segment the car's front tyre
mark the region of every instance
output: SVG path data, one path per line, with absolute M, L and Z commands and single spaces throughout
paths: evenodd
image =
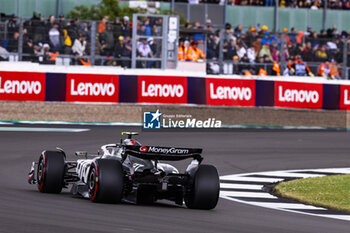
M 59 151 L 43 151 L 40 157 L 37 170 L 37 174 L 38 188 L 40 192 L 47 193 L 60 193 L 64 185 L 65 161 L 65 156 L 63 152 Z

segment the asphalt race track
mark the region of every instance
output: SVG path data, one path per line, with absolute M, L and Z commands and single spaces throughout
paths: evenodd
M 61 194 L 44 194 L 38 192 L 36 186 L 27 184 L 27 175 L 32 161 L 36 161 L 43 149 L 54 149 L 57 145 L 66 150 L 69 160 L 77 159 L 73 154 L 75 150 L 85 150 L 94 154 L 102 144 L 118 142 L 121 131 L 135 131 L 139 128 L 110 126 L 24 125 L 14 125 L 10 127 L 43 127 L 89 129 L 89 131 L 75 132 L 17 132 L 0 131 L 1 165 L 0 174 L 0 232 L 18 233 L 23 232 L 72 232 L 76 233 L 81 232 L 191 232 L 195 233 L 232 232 L 266 232 L 270 233 L 291 232 L 315 232 L 319 233 L 342 232 L 349 232 L 350 222 L 281 211 L 220 199 L 217 207 L 212 211 L 192 210 L 165 202 L 150 206 L 141 206 L 126 204 L 113 205 L 92 203 L 88 200 L 71 196 L 68 189 Z M 144 144 L 198 147 L 204 147 L 204 162 L 214 164 L 218 169 L 220 175 L 278 170 L 350 167 L 350 132 L 307 131 L 237 130 L 233 132 L 142 132 L 137 138 Z

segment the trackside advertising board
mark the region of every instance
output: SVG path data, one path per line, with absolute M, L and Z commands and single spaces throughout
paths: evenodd
M 233 79 L 206 78 L 206 100 L 208 105 L 221 105 L 242 106 L 255 106 L 255 80 Z
M 303 108 L 318 109 L 322 109 L 323 93 L 323 84 L 290 82 L 275 81 L 275 106 L 280 107 Z
M 66 74 L 66 101 L 91 102 L 118 102 L 119 98 L 119 75 L 109 75 L 87 74 Z
M 340 103 L 339 105 L 340 109 L 345 110 L 350 110 L 350 85 L 340 85 Z
M 45 101 L 45 79 L 46 73 L 21 72 L 4 72 L 0 71 L 0 100 L 4 100 L 27 101 Z
M 143 103 L 166 103 L 179 104 L 183 104 L 187 103 L 187 91 L 188 93 L 187 84 L 187 77 L 181 77 L 175 76 L 177 77 L 161 76 L 142 76 L 138 75 L 138 102 Z

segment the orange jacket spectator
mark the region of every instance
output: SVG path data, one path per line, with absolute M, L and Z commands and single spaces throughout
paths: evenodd
M 105 16 L 100 22 L 98 28 L 98 33 L 102 33 L 106 28 L 106 24 L 108 23 L 108 16 Z
M 57 51 L 56 53 L 50 53 L 50 59 L 48 60 L 52 61 L 56 61 L 57 57 L 60 55 Z
M 91 64 L 89 60 L 87 58 L 85 62 L 84 59 L 80 59 L 81 64 L 84 66 L 91 66 Z
M 333 71 L 330 69 L 329 62 L 327 61 L 321 64 L 320 65 L 318 69 L 318 76 L 322 76 L 326 78 L 334 76 Z
M 300 44 L 302 43 L 303 35 L 304 35 L 303 31 L 299 31 L 299 32 L 296 39 L 297 43 Z
M 258 75 L 259 76 L 266 76 L 267 74 L 266 70 L 265 70 L 262 68 L 260 68 Z
M 273 63 L 272 71 L 274 75 L 279 76 L 280 76 L 280 68 L 279 64 L 275 61 Z
M 193 50 L 189 51 L 192 53 L 192 61 L 193 61 L 197 62 L 199 58 L 200 59 L 204 59 L 205 57 L 205 56 L 202 50 L 197 47 L 197 42 L 192 41 L 191 45 L 192 43 L 191 49 Z
M 178 60 L 193 61 L 196 55 L 195 50 L 194 52 L 193 48 L 188 41 L 185 41 L 183 46 L 179 46 L 178 49 Z M 198 58 L 197 59 L 198 61 Z
M 183 46 L 178 46 L 178 60 L 185 60 L 185 47 Z
M 296 56 L 296 60 L 288 64 L 288 67 L 292 72 L 294 74 L 297 76 L 304 76 L 308 75 L 310 76 L 314 76 L 308 66 L 303 61 L 301 58 L 301 56 Z
M 244 74 L 246 76 L 253 76 L 251 72 L 249 71 L 245 71 Z

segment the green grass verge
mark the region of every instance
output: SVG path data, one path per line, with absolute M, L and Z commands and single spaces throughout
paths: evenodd
M 279 196 L 296 200 L 302 203 L 343 211 L 350 212 L 350 175 L 334 175 L 330 176 L 320 177 L 300 179 L 284 182 L 281 183 L 274 187 L 273 192 Z

